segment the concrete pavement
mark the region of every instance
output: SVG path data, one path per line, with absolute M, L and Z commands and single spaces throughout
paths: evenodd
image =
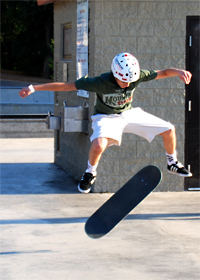
M 151 194 L 123 221 L 112 231 L 106 236 L 98 240 L 89 239 L 84 231 L 84 225 L 88 217 L 105 201 L 113 194 L 92 194 L 84 195 L 77 192 L 77 182 L 53 163 L 53 139 L 49 138 L 32 139 L 0 139 L 1 175 L 0 220 L 0 280 L 80 280 L 102 280 L 113 279 L 120 280 L 125 279 L 130 280 L 134 279 L 141 280 L 200 280 L 200 192 L 155 193 Z

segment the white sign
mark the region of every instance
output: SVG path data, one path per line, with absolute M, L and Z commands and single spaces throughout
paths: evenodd
M 88 75 L 88 0 L 77 0 L 77 79 Z M 89 92 L 83 90 L 79 90 L 77 93 L 78 96 L 89 98 Z

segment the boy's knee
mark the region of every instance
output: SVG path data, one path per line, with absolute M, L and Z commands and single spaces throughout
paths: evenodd
M 170 136 L 175 135 L 175 127 L 174 126 L 170 126 L 172 127 L 161 134 L 163 136 Z
M 102 152 L 106 149 L 108 142 L 109 141 L 105 138 L 96 138 L 92 143 L 93 148 L 97 153 L 101 153 Z
M 169 134 L 175 134 L 175 126 L 172 125 L 170 129 L 168 130 Z

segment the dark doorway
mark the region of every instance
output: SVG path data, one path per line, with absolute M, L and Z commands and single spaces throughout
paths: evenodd
M 186 86 L 186 91 L 185 124 L 185 164 L 190 170 L 193 174 L 193 177 L 185 179 L 185 190 L 200 190 L 200 16 L 188 16 L 186 23 L 186 69 L 192 73 L 192 79 L 190 84 Z

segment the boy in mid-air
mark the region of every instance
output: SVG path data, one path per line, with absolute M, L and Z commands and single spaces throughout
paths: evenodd
M 85 90 L 91 92 L 95 92 L 97 96 L 97 100 L 94 109 L 94 114 L 92 117 L 92 125 L 93 133 L 91 137 L 91 147 L 89 153 L 88 166 L 78 186 L 78 190 L 83 193 L 89 193 L 96 177 L 98 164 L 102 155 L 106 148 L 112 145 L 116 145 L 121 146 L 122 133 L 133 133 L 147 139 L 150 143 L 156 135 L 161 135 L 163 139 L 163 144 L 166 152 L 167 160 L 167 166 L 168 172 L 185 177 L 189 177 L 193 175 L 177 160 L 176 149 L 176 139 L 175 128 L 172 124 L 144 111 L 140 108 L 132 108 L 133 95 L 135 88 L 142 82 L 146 82 L 155 79 L 155 80 L 177 76 L 186 84 L 190 83 L 192 75 L 189 71 L 173 68 L 162 70 L 141 70 L 137 59 L 132 55 L 128 53 L 120 53 L 114 57 L 111 66 L 111 71 L 96 77 L 82 77 L 74 82 L 64 83 L 59 82 L 30 86 L 21 90 L 18 94 L 23 98 L 29 95 L 35 91 L 42 91 L 46 90 L 53 91 L 66 91 Z

